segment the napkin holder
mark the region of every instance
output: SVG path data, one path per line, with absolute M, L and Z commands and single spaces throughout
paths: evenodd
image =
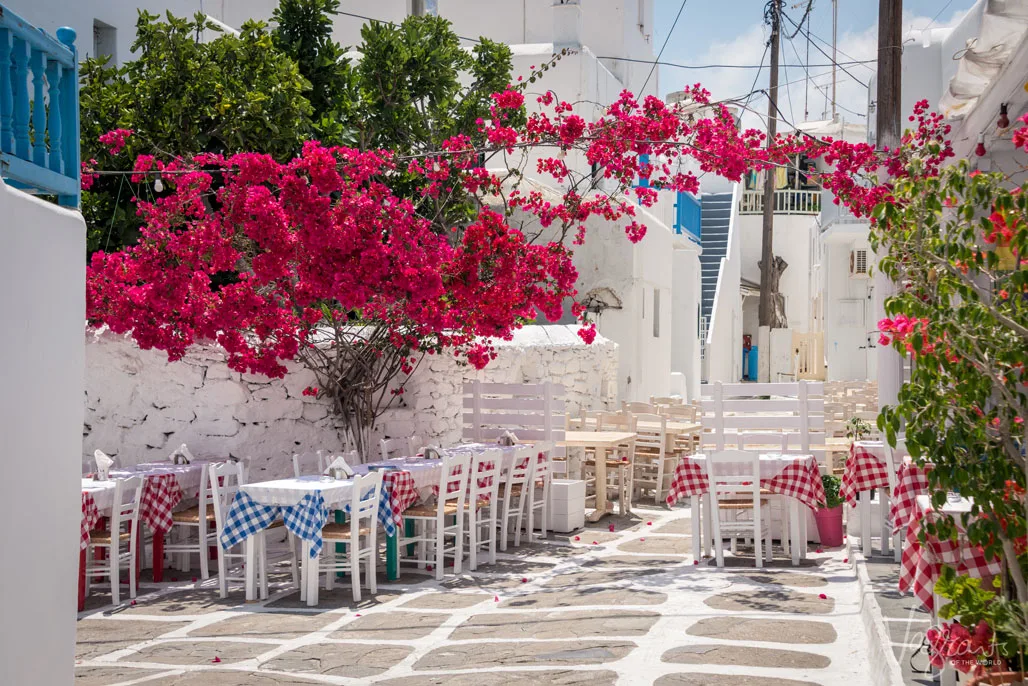
M 354 472 L 341 456 L 337 456 L 328 466 L 324 473 L 336 480 L 344 480 L 354 477 Z
M 191 463 L 192 456 L 186 444 L 184 443 L 172 453 L 170 457 L 171 457 L 173 464 L 180 465 L 187 465 Z
M 512 431 L 507 431 L 498 437 L 497 442 L 498 445 L 506 447 L 510 447 L 516 445 L 518 441 L 517 437 Z
M 423 457 L 426 459 L 442 459 L 442 455 L 439 449 L 433 446 L 429 446 L 424 448 L 424 453 Z
M 96 472 L 94 476 L 94 481 L 104 482 L 110 480 L 110 471 L 114 463 L 114 460 L 98 449 L 94 454 L 96 466 Z

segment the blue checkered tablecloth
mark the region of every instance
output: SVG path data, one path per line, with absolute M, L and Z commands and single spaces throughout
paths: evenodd
M 321 533 L 324 526 L 329 520 L 329 510 L 320 491 L 315 491 L 306 495 L 296 504 L 287 506 L 261 504 L 243 490 L 236 493 L 226 519 L 226 523 L 219 542 L 224 549 L 228 549 L 267 527 L 281 515 L 287 529 L 298 537 L 311 542 L 310 556 L 314 559 L 320 552 L 323 545 Z M 378 511 L 378 518 L 385 530 L 387 536 L 395 536 L 396 530 L 388 488 L 382 487 Z M 339 509 L 348 514 L 352 506 L 348 501 L 345 506 Z

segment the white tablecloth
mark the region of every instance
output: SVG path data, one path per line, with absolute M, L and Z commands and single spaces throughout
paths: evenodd
M 403 457 L 355 466 L 354 471 L 361 474 L 366 474 L 371 466 L 386 466 L 408 471 L 412 474 L 415 487 L 423 498 L 428 496 L 432 491 L 432 487 L 438 487 L 442 472 L 442 459 L 426 459 L 422 457 Z M 496 444 L 469 443 L 447 448 L 441 452 L 448 454 L 454 454 L 463 452 L 480 453 L 492 448 L 500 448 L 503 453 L 501 470 L 509 470 L 514 463 L 514 459 L 517 453 L 518 446 L 500 446 Z
M 346 503 L 350 500 L 353 488 L 353 480 L 339 480 L 323 481 L 321 476 L 309 475 L 296 478 L 290 478 L 242 485 L 240 489 L 261 505 L 283 507 L 296 505 L 307 495 L 320 491 L 326 506 Z
M 97 482 L 90 478 L 82 478 L 82 492 L 89 493 L 92 497 L 97 508 L 101 515 L 108 513 L 112 510 L 114 501 L 115 482 L 111 481 Z
M 759 454 L 760 480 L 771 479 L 778 475 L 787 467 L 796 463 L 798 459 L 807 458 L 812 456 L 804 455 Z M 744 475 L 749 473 L 750 467 L 748 463 L 734 463 L 720 464 L 718 468 L 720 475 Z M 700 466 L 706 474 L 706 456 L 702 454 L 694 454 L 682 458 Z

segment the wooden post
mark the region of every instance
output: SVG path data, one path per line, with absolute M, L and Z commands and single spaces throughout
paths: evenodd
M 763 199 L 763 213 L 760 291 L 758 321 L 762 331 L 767 331 L 766 327 L 772 327 L 774 316 L 774 294 L 772 290 L 774 202 L 775 178 L 774 168 L 768 168 L 765 172 Z M 771 26 L 770 49 L 771 54 L 767 134 L 768 148 L 772 145 L 777 132 L 777 124 L 778 112 L 777 108 L 780 32 L 781 0 L 772 0 L 770 11 Z M 759 366 L 758 381 L 769 382 L 770 365 L 762 362 Z M 769 360 L 770 346 L 759 340 L 763 336 L 758 336 L 758 345 L 761 361 Z

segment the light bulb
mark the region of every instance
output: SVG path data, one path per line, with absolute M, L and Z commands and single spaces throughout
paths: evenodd
M 157 192 L 161 192 L 165 189 L 161 178 L 158 176 L 154 183 L 154 190 Z
M 982 157 L 986 155 L 987 151 L 984 142 L 984 134 L 979 134 L 977 145 L 975 149 L 975 153 L 978 157 Z
M 1000 114 L 997 123 L 998 128 L 1003 129 L 1007 129 L 1010 125 L 1010 120 L 1009 122 L 1007 103 L 1000 104 Z

